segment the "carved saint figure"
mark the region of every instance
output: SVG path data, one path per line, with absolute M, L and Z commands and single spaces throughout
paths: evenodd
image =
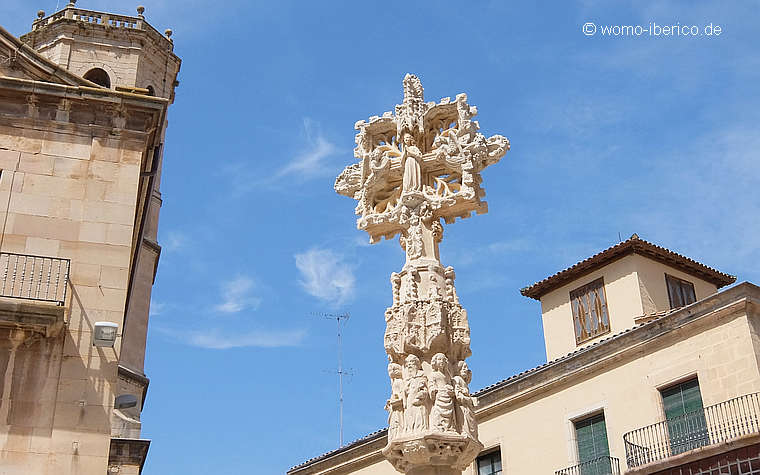
M 471 383 L 472 373 L 465 361 L 460 361 L 457 365 L 458 373 L 454 378 L 456 398 L 457 402 L 457 417 L 461 424 L 461 432 L 477 440 L 478 436 L 477 424 L 474 413 L 474 409 L 478 404 L 478 398 L 470 395 L 468 384 Z
M 438 284 L 438 281 L 435 275 L 431 273 L 429 277 L 430 286 L 428 290 L 428 299 L 432 300 L 441 298 L 442 294 L 441 290 Z
M 428 429 L 428 411 L 427 407 L 428 399 L 428 382 L 426 376 L 422 373 L 421 362 L 417 356 L 410 354 L 405 360 L 405 366 L 407 370 L 407 378 L 405 382 L 404 393 L 404 431 L 408 433 L 417 433 Z
M 417 224 L 410 227 L 405 238 L 405 248 L 407 255 L 410 260 L 416 259 L 422 256 L 424 246 L 422 229 L 421 225 Z
M 391 396 L 386 403 L 385 408 L 389 413 L 388 423 L 389 425 L 388 433 L 389 439 L 394 439 L 401 435 L 403 428 L 404 384 L 402 377 L 402 366 L 396 363 L 390 363 L 388 366 L 388 373 L 391 380 Z
M 455 276 L 455 272 L 453 266 L 449 266 L 445 268 L 444 272 L 446 287 L 447 300 L 455 304 L 459 304 L 459 301 L 454 284 Z
M 419 149 L 415 144 L 414 138 L 410 132 L 403 132 L 403 140 L 404 148 L 401 158 L 401 162 L 403 170 L 402 189 L 403 192 L 412 191 L 422 191 L 421 172 L 421 153 Z
M 431 360 L 432 371 L 430 381 L 430 393 L 433 404 L 430 415 L 430 421 L 432 429 L 443 432 L 455 431 L 454 399 L 455 399 L 454 389 L 449 374 L 449 365 L 447 357 L 442 353 L 436 353 Z

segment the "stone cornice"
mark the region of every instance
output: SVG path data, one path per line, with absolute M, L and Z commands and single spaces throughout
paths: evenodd
M 142 473 L 142 469 L 145 462 L 151 441 L 146 439 L 112 438 L 110 444 L 109 457 L 108 462 L 109 466 L 115 466 L 126 465 L 139 467 L 139 472 Z
M 29 300 L 22 300 L 10 298 L 0 298 L 0 327 L 9 328 L 15 328 L 32 332 L 46 338 L 54 337 L 58 335 L 64 324 L 64 317 L 65 307 L 45 302 L 37 302 Z
M 102 88 L 95 85 L 91 87 L 86 85 L 77 86 L 73 85 L 54 83 L 29 79 L 0 76 L 0 86 L 6 88 L 66 98 L 76 96 L 80 98 L 112 103 L 119 102 L 157 109 L 167 107 L 169 103 L 168 99 L 164 98 Z
M 26 70 L 33 76 L 38 78 L 43 81 L 56 82 L 72 86 L 83 85 L 90 86 L 96 88 L 100 86 L 73 74 L 49 60 L 43 57 L 32 48 L 21 41 L 2 27 L 0 25 L 0 47 L 14 51 L 14 60 L 19 63 L 19 67 Z

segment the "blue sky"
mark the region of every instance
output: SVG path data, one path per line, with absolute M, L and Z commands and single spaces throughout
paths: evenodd
M 428 101 L 467 92 L 485 134 L 507 135 L 513 148 L 500 163 L 483 172 L 490 213 L 447 227 L 441 251 L 444 264 L 456 266 L 458 293 L 470 316 L 475 390 L 545 361 L 539 303 L 520 296 L 519 289 L 635 234 L 754 283 L 760 282 L 758 159 L 760 147 L 760 67 L 757 2 L 289 2 L 145 0 L 147 20 L 160 31 L 172 27 L 177 53 L 183 60 L 176 100 L 170 111 L 164 169 L 160 239 L 163 251 L 154 293 L 146 372 L 152 380 L 143 416 L 145 437 L 154 439 L 144 474 L 200 474 L 277 473 L 338 446 L 335 324 L 314 315 L 323 312 L 351 312 L 344 334 L 344 365 L 355 373 L 345 384 L 345 440 L 350 441 L 384 426 L 388 386 L 382 342 L 384 309 L 390 302 L 389 274 L 403 266 L 403 254 L 395 240 L 371 246 L 355 226 L 352 201 L 333 193 L 333 178 L 353 160 L 354 122 L 390 110 L 402 99 L 401 80 L 407 71 L 420 75 Z M 601 25 L 721 25 L 720 37 L 608 37 L 582 34 L 586 21 Z M 53 12 L 56 1 L 5 0 L 2 25 L 15 34 L 25 33 L 40 8 Z M 135 1 L 79 0 L 79 7 L 134 14 Z

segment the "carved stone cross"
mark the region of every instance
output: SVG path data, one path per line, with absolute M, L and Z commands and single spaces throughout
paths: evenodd
M 360 162 L 348 166 L 336 180 L 335 191 L 357 200 L 357 227 L 367 232 L 372 243 L 399 235 L 400 243 L 406 254 L 406 263 L 400 272 L 391 274 L 393 305 L 386 310 L 385 350 L 388 354 L 391 395 L 386 404 L 389 415 L 388 444 L 383 452 L 396 469 L 409 475 L 461 473 L 483 447 L 478 440 L 474 410 L 478 400 L 469 394 L 470 372 L 464 360 L 471 354 L 467 313 L 461 306 L 454 287 L 454 269 L 440 264 L 439 244 L 443 236 L 441 219 L 450 224 L 457 218 L 487 212 L 480 173 L 484 168 L 499 161 L 509 148 L 509 140 L 499 135 L 487 138 L 480 133 L 477 121 L 472 120 L 478 110 L 468 104 L 466 94 L 459 94 L 453 102 L 447 97 L 437 103 L 424 101 L 422 85 L 416 76 L 407 74 L 403 81 L 404 99 L 394 110 L 357 123 L 355 156 Z

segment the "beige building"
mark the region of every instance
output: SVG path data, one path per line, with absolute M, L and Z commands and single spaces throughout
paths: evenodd
M 479 403 L 476 411 L 483 452 L 465 473 L 474 475 L 515 474 L 670 474 L 675 475 L 760 474 L 760 287 L 745 282 L 720 292 L 736 278 L 634 236 L 629 239 L 522 290 L 523 295 L 540 301 L 548 363 L 500 381 L 476 393 Z M 323 474 L 389 475 L 397 473 L 381 452 L 388 440 L 384 429 L 290 469 L 290 475 Z
M 140 438 L 140 415 L 148 387 L 144 359 L 151 290 L 161 247 L 155 242 L 161 198 L 159 190 L 166 115 L 173 98 L 181 61 L 174 53 L 170 30 L 162 35 L 147 23 L 141 6 L 136 17 L 82 10 L 72 2 L 48 17 L 41 10 L 28 33 L 18 39 L 0 27 L 0 317 L 0 474 L 136 474 L 141 471 L 150 441 Z

